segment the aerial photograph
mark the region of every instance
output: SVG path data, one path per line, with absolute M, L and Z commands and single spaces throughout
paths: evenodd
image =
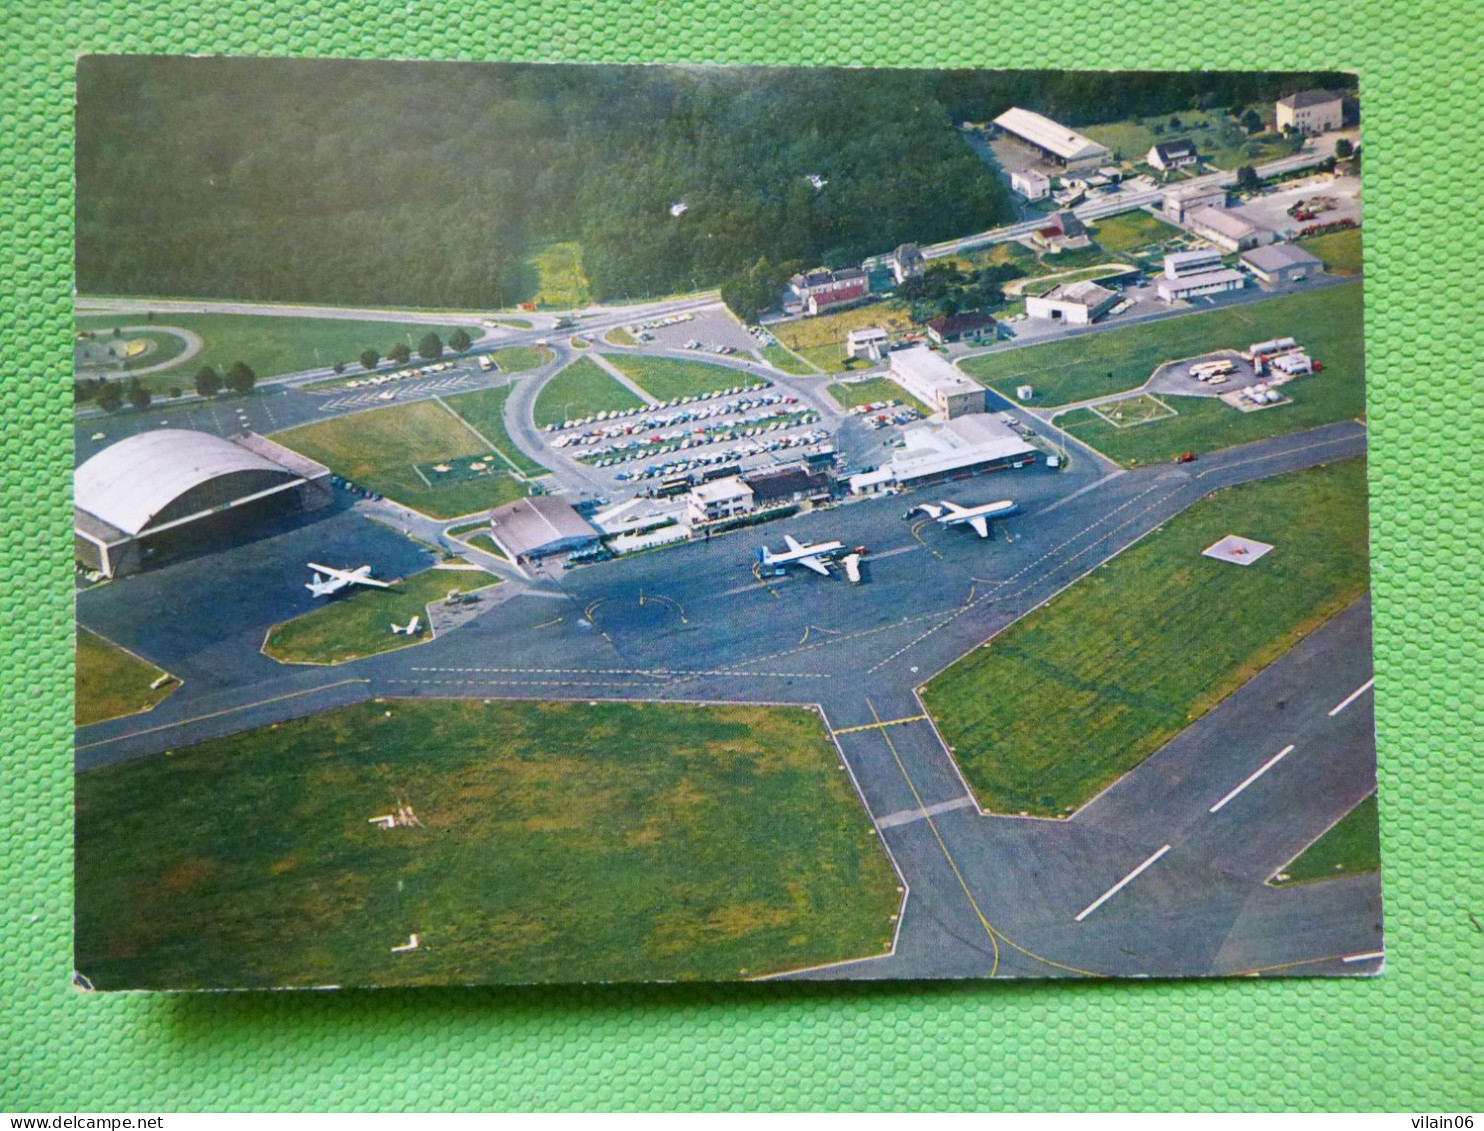
M 1347 72 L 1118 72 L 630 66 L 88 55 L 77 63 L 74 351 L 76 681 L 74 984 L 87 991 L 678 981 L 1366 976 L 1384 967 L 1368 549 L 1359 80 Z

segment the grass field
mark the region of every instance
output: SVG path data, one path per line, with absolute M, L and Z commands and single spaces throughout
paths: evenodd
M 79 625 L 76 640 L 75 725 L 84 726 L 151 709 L 180 686 L 179 680 L 172 680 L 152 691 L 149 685 L 164 674 L 163 670 L 122 649 Z
M 443 600 L 450 589 L 466 587 L 470 573 L 432 568 L 399 581 L 393 589 L 354 587 L 352 591 L 328 599 L 319 609 L 270 628 L 263 647 L 267 656 L 284 663 L 311 664 L 334 664 L 402 648 L 430 640 L 426 605 Z M 405 624 L 415 615 L 422 616 L 422 632 L 417 636 L 391 633 L 391 623 Z M 481 587 L 498 582 L 478 574 Z
M 643 980 L 732 979 L 883 952 L 892 938 L 900 898 L 897 879 L 817 714 L 803 709 L 742 706 L 390 700 L 370 702 L 77 776 L 76 966 L 100 989 Z M 368 821 L 400 803 L 412 806 L 422 826 L 382 830 Z M 415 931 L 423 946 L 410 954 L 389 953 Z
M 144 378 L 152 387 L 176 384 L 188 389 L 196 371 L 209 364 L 223 374 L 238 359 L 249 365 L 262 378 L 345 362 L 349 370 L 359 368 L 358 355 L 369 346 L 383 354 L 397 341 L 405 342 L 415 353 L 420 337 L 433 330 L 446 342 L 456 326 L 267 315 L 244 315 L 159 312 L 154 320 L 164 326 L 175 326 L 196 332 L 204 340 L 201 352 L 172 369 Z M 78 329 L 110 328 L 121 325 L 145 325 L 144 317 L 140 314 L 80 315 L 75 320 Z M 483 331 L 477 327 L 464 327 L 471 338 L 477 339 Z
M 815 375 L 820 371 L 787 348 L 775 343 L 771 343 L 761 348 L 760 353 L 764 360 L 786 373 L 799 376 L 808 376 Z
M 898 384 L 885 377 L 878 377 L 852 383 L 840 382 L 829 385 L 826 390 L 842 408 L 849 408 L 864 404 L 895 400 L 915 409 L 924 415 L 929 415 L 930 410 L 918 400 L 905 392 Z
M 1381 868 L 1379 819 L 1377 795 L 1372 793 L 1296 858 L 1281 869 L 1272 882 L 1278 886 L 1333 878 L 1337 876 L 1377 872 Z
M 1096 241 L 1110 254 L 1124 254 L 1147 249 L 1151 250 L 1166 241 L 1183 234 L 1181 230 L 1141 210 L 1136 210 L 1096 221 L 1091 228 L 1091 233 Z
M 533 370 L 552 361 L 555 355 L 550 349 L 538 346 L 511 346 L 492 351 L 490 355 L 501 373 L 512 374 Z
M 642 406 L 644 402 L 616 380 L 591 358 L 580 357 L 545 384 L 537 396 L 533 409 L 534 421 L 538 427 L 559 424 L 567 420 L 590 417 L 601 411 L 614 411 Z
M 508 473 L 495 472 L 478 479 L 431 487 L 414 471 L 417 464 L 490 454 L 484 444 L 458 414 L 470 405 L 487 408 L 496 398 L 501 405 L 509 390 L 502 387 L 449 399 L 465 406 L 455 411 L 433 400 L 391 406 L 293 428 L 275 435 L 274 439 L 330 467 L 335 472 L 381 494 L 438 518 L 450 518 L 497 506 L 528 494 L 526 485 Z M 463 398 L 485 398 L 471 402 Z M 496 443 L 501 437 L 489 436 Z
M 930 681 L 923 698 L 984 807 L 996 812 L 1059 816 L 1079 806 L 1135 766 L 1365 591 L 1368 585 L 1365 463 L 1351 460 L 1223 490 L 1193 507 Z M 1258 564 L 1245 570 L 1201 556 L 1201 550 L 1234 530 L 1278 547 Z
M 627 330 L 621 327 L 617 327 L 608 331 L 602 336 L 602 340 L 611 345 L 630 347 L 635 347 L 640 344 Z
M 1299 246 L 1320 258 L 1332 274 L 1347 276 L 1359 274 L 1362 270 L 1362 229 L 1356 228 L 1331 233 L 1299 241 Z
M 88 327 L 98 336 L 92 340 L 78 342 L 74 354 L 75 368 L 79 373 L 96 374 L 127 382 L 133 375 L 133 370 L 167 364 L 180 357 L 188 347 L 186 340 L 176 334 L 156 329 L 125 332 L 122 338 L 114 339 L 110 325 L 106 328 Z M 153 393 L 162 394 L 172 387 L 190 391 L 195 370 L 179 371 L 165 369 L 156 374 L 145 374 L 139 378 Z M 108 360 L 107 350 L 110 346 L 121 347 L 130 342 L 147 342 L 153 348 L 133 362 L 131 368 L 126 369 L 116 360 Z
M 463 536 L 462 540 L 471 546 L 502 558 L 505 556 L 504 551 L 495 543 L 491 534 L 486 529 Z
M 1128 428 L 1170 418 L 1176 412 L 1166 401 L 1147 394 L 1141 395 L 1091 408 L 1090 412 L 1112 426 L 1119 428 Z
M 1359 380 L 1362 355 L 1362 289 L 1357 284 L 1292 294 L 1227 308 L 1179 316 L 1117 329 L 1108 329 L 1047 344 L 1000 351 L 964 361 L 962 368 L 971 376 L 1012 398 L 1017 384 L 1031 384 L 1035 390 L 1034 406 L 1051 407 L 1137 388 L 1145 383 L 1159 364 L 1225 347 L 1244 349 L 1253 342 L 1290 335 L 1311 347 L 1311 353 L 1325 363 L 1328 377 L 1331 360 L 1344 378 Z
M 1157 142 L 1188 138 L 1196 144 L 1202 157 L 1219 169 L 1231 171 L 1244 164 L 1268 162 L 1291 152 L 1290 146 L 1281 140 L 1253 143 L 1244 129 L 1221 112 L 1192 110 L 1176 112 L 1181 124 L 1178 128 L 1169 126 L 1170 115 L 1141 119 L 1127 119 L 1115 122 L 1088 126 L 1080 131 L 1093 139 L 1113 148 L 1120 159 L 1138 162 L 1144 162 L 1150 148 Z M 1151 130 L 1153 125 L 1164 125 L 1163 133 L 1157 135 Z
M 628 354 L 614 354 L 604 356 L 655 399 L 666 401 L 685 396 L 703 395 L 727 388 L 757 386 L 763 382 L 759 377 L 744 371 L 698 361 L 655 356 Z
M 582 246 L 574 241 L 548 245 L 533 255 L 529 261 L 537 275 L 537 291 L 531 298 L 541 306 L 563 309 L 573 309 L 586 306 L 591 302 L 589 283 L 582 265 Z
M 496 452 L 505 457 L 504 466 L 508 467 L 512 464 L 528 477 L 536 477 L 547 473 L 548 469 L 522 452 L 509 437 L 504 420 L 504 408 L 511 390 L 508 385 L 446 397 L 445 402 L 477 432 L 495 446 Z
M 880 327 L 891 332 L 903 331 L 913 327 L 906 304 L 889 301 L 869 305 L 838 313 L 798 319 L 770 326 L 770 330 L 782 344 L 825 373 L 839 372 L 846 367 L 845 343 L 848 331 L 865 327 Z

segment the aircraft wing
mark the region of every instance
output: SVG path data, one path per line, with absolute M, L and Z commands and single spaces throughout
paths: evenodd
M 819 557 L 811 555 L 797 559 L 798 563 L 823 576 L 829 576 L 829 572 L 827 567 Z
M 317 563 L 308 562 L 307 567 L 326 576 L 327 579 L 337 581 L 342 585 L 349 584 L 362 584 L 385 588 L 390 588 L 390 583 L 377 580 L 369 576 L 369 568 L 364 574 L 359 571 L 347 571 L 325 566 Z
M 940 505 L 943 510 L 951 517 L 955 518 L 960 517 L 966 512 L 966 508 L 947 500 L 943 500 Z
M 968 521 L 970 525 L 981 538 L 987 538 L 989 533 L 988 522 L 987 516 L 982 515 L 971 517 Z
M 784 539 L 788 547 L 791 552 L 797 552 L 803 549 L 802 544 L 797 541 L 792 535 L 785 534 Z

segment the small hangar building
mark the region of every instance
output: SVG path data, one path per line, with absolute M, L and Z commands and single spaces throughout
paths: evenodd
M 1241 255 L 1241 263 L 1256 277 L 1264 283 L 1281 283 L 1301 281 L 1324 270 L 1323 260 L 1296 245 L 1287 243 L 1275 243 L 1248 250 Z
M 560 554 L 571 553 L 596 546 L 601 540 L 599 532 L 568 503 L 549 495 L 524 498 L 497 508 L 491 514 L 491 537 L 509 559 L 519 565 L 533 562 Z
M 331 502 L 330 469 L 260 435 L 249 433 L 228 439 L 209 433 L 179 429 L 160 429 L 136 434 L 103 449 L 76 469 L 74 476 L 75 555 L 82 567 L 112 578 L 135 572 L 156 552 L 195 545 L 243 524 L 292 512 L 316 510 Z
M 1044 318 L 1076 325 L 1090 324 L 1109 311 L 1119 300 L 1118 294 L 1090 280 L 1058 285 L 1042 296 L 1026 296 L 1026 313 L 1029 317 Z

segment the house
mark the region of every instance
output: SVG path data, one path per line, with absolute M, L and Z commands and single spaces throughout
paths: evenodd
M 1317 134 L 1341 128 L 1343 120 L 1343 99 L 1340 94 L 1317 90 L 1296 92 L 1278 100 L 1275 109 L 1275 121 L 1278 129 L 1306 134 Z
M 872 361 L 879 361 L 889 346 L 889 332 L 881 327 L 864 327 L 851 330 L 847 332 L 846 348 L 847 356 L 852 359 L 867 355 Z
M 1195 210 L 1186 216 L 1185 222 L 1190 231 L 1215 244 L 1228 253 L 1243 251 L 1273 242 L 1277 235 L 1271 230 L 1252 223 L 1234 213 L 1220 208 L 1206 207 Z
M 1026 296 L 1026 314 L 1030 317 L 1044 318 L 1076 325 L 1091 324 L 1119 301 L 1119 294 L 1090 281 L 1082 281 L 1057 286 L 1042 296 Z
M 725 520 L 752 512 L 755 506 L 753 488 L 737 476 L 730 476 L 697 485 L 688 492 L 686 501 L 688 517 L 693 526 Z
M 1089 247 L 1092 242 L 1082 222 L 1068 209 L 1054 214 L 1048 218 L 1046 225 L 1031 234 L 1032 243 L 1052 253 Z
M 1199 186 L 1181 185 L 1166 190 L 1162 199 L 1162 209 L 1166 217 L 1178 224 L 1184 223 L 1189 213 L 1201 208 L 1210 207 L 1225 207 L 1227 196 L 1225 188 L 1217 186 Z
M 1110 149 L 1042 115 L 1017 107 L 1013 107 L 994 119 L 994 126 L 1003 134 L 1010 136 L 1037 151 L 1046 162 L 1068 169 L 1095 168 L 1108 162 L 1113 155 Z
M 1029 201 L 1036 201 L 1046 198 L 1051 192 L 1051 183 L 1049 177 L 1035 169 L 1013 170 L 1010 175 L 1011 189 Z
M 985 389 L 929 348 L 918 346 L 891 354 L 891 378 L 908 393 L 930 407 L 933 412 L 943 414 L 950 419 L 966 414 L 981 413 L 985 410 Z
M 1266 283 L 1284 283 L 1301 281 L 1324 270 L 1323 262 L 1317 257 L 1296 245 L 1287 243 L 1275 243 L 1245 251 L 1241 256 L 1241 262 L 1256 278 Z
M 1163 261 L 1163 276 L 1167 279 L 1176 279 L 1220 269 L 1222 265 L 1222 254 L 1218 249 L 1204 249 L 1167 254 Z
M 904 243 L 896 248 L 888 259 L 894 281 L 899 284 L 908 278 L 920 276 L 925 268 L 925 258 L 916 243 Z
M 1158 296 L 1166 302 L 1185 301 L 1201 296 L 1238 290 L 1245 286 L 1246 276 L 1234 269 L 1219 267 L 1220 260 L 1218 255 L 1217 269 L 1174 277 L 1162 277 L 1157 280 L 1155 286 Z
M 869 293 L 869 275 L 861 268 L 846 268 L 836 271 L 821 269 L 795 275 L 790 279 L 789 288 L 798 298 L 809 315 L 816 315 L 823 309 L 843 304 L 863 297 Z
M 1179 139 L 1156 144 L 1149 150 L 1146 159 L 1150 166 L 1163 171 L 1168 171 L 1199 163 L 1199 153 L 1194 143 L 1188 139 Z
M 941 345 L 963 341 L 977 342 L 987 339 L 994 340 L 996 336 L 996 321 L 985 312 L 975 311 L 944 316 L 930 320 L 927 324 L 927 335 L 936 343 Z

